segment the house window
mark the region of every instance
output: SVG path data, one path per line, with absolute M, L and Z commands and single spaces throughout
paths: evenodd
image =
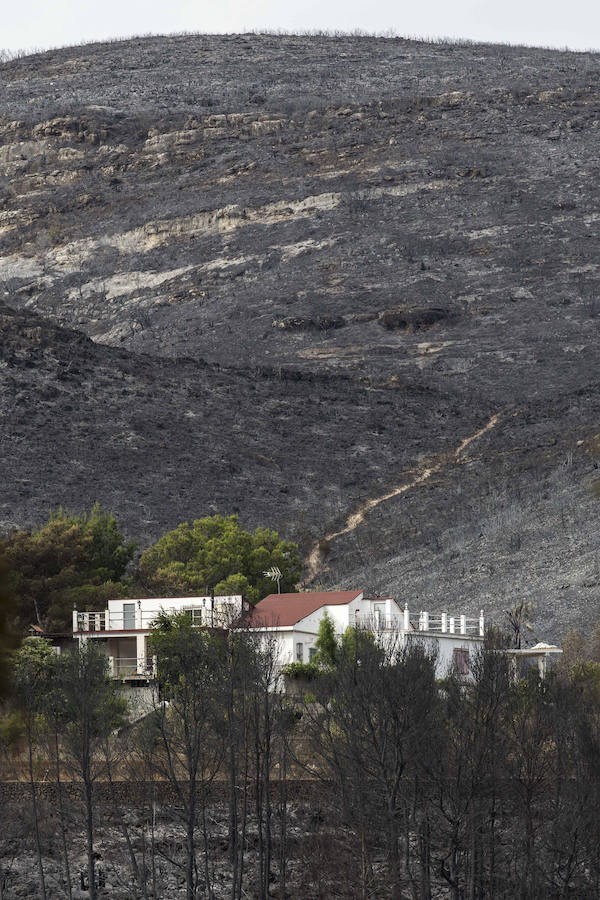
M 204 621 L 204 612 L 203 608 L 193 608 L 190 610 L 192 619 L 192 626 L 201 626 Z
M 304 646 L 302 642 L 298 642 L 296 645 L 296 662 L 303 662 L 304 656 Z
M 309 655 L 309 662 L 313 661 L 318 650 L 314 647 L 310 647 L 308 651 Z
M 455 672 L 460 675 L 467 675 L 469 672 L 469 650 L 465 648 L 454 648 L 453 653 L 453 659 Z

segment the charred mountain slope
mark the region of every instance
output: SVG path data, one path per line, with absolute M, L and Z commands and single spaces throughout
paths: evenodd
M 545 635 L 600 617 L 599 509 L 593 440 L 600 427 L 598 277 L 600 58 L 596 55 L 501 47 L 419 44 L 398 39 L 249 36 L 153 38 L 59 50 L 0 66 L 0 288 L 3 292 L 1 386 L 3 483 L 0 498 L 1 525 L 30 524 L 59 502 L 79 509 L 97 498 L 117 513 L 130 532 L 145 542 L 183 518 L 238 509 L 244 523 L 270 523 L 303 544 L 311 583 L 354 585 L 408 597 L 412 605 L 483 607 L 498 614 L 522 595 L 537 601 Z

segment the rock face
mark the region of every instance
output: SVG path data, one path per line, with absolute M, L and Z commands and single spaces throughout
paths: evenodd
M 302 543 L 311 584 L 355 586 L 397 595 L 425 608 L 482 608 L 497 616 L 523 596 L 536 602 L 542 636 L 558 638 L 570 623 L 586 627 L 600 618 L 599 509 L 594 435 L 600 430 L 598 277 L 600 56 L 515 48 L 424 44 L 400 39 L 255 36 L 150 38 L 54 51 L 0 65 L 0 355 L 0 408 L 2 412 L 0 526 L 31 525 L 60 503 L 77 510 L 99 499 L 143 545 L 183 518 L 238 510 L 245 525 L 269 524 Z

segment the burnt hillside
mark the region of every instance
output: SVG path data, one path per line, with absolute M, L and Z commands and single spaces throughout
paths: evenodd
M 600 431 L 598 278 L 600 55 L 517 48 L 426 44 L 395 39 L 244 35 L 152 38 L 54 51 L 0 65 L 0 407 L 2 411 L 0 528 L 32 524 L 58 503 L 80 509 L 99 498 L 143 544 L 184 518 L 237 510 L 246 525 L 270 524 L 301 543 L 307 559 L 306 576 L 313 584 L 359 586 L 410 598 L 411 606 L 484 608 L 499 615 L 517 596 L 536 600 L 545 637 L 600 618 L 599 511 L 594 436 Z

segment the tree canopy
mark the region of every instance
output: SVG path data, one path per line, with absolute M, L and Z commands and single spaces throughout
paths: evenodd
M 4 556 L 8 569 L 7 583 L 14 598 L 14 616 L 17 629 L 23 632 L 33 623 L 48 631 L 63 631 L 71 628 L 71 611 L 75 602 L 79 608 L 89 608 L 103 602 L 107 597 L 124 592 L 124 585 L 120 582 L 133 555 L 135 545 L 125 540 L 114 517 L 96 504 L 88 514 L 72 515 L 60 509 L 52 514 L 42 527 L 29 531 L 16 531 L 0 543 L 0 556 Z
M 241 529 L 237 515 L 225 516 L 216 515 L 180 524 L 142 554 L 139 570 L 140 581 L 147 589 L 169 595 L 204 594 L 213 589 L 216 594 L 243 593 L 253 604 L 273 590 L 273 583 L 263 573 L 273 567 L 278 567 L 282 573 L 281 587 L 283 591 L 292 590 L 300 575 L 301 565 L 297 545 L 280 539 L 276 531 L 260 527 L 253 532 Z

